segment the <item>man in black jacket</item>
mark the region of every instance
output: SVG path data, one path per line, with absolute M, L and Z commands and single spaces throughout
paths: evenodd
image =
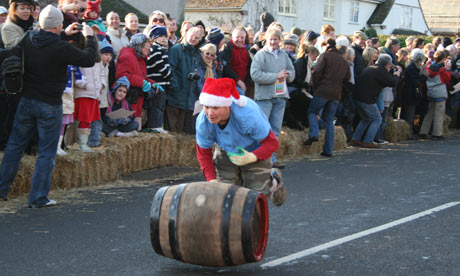
M 86 47 L 82 50 L 75 47 L 68 42 L 61 40 L 60 36 L 69 36 L 78 32 L 76 23 L 67 27 L 64 33 L 61 33 L 63 24 L 63 14 L 51 4 L 41 11 L 39 19 L 40 29 L 32 31 L 20 46 L 24 49 L 24 86 L 12 130 L 0 169 L 0 200 L 7 200 L 9 189 L 15 178 L 24 150 L 30 139 L 35 129 L 37 129 L 39 136 L 38 148 L 39 152 L 32 180 L 31 189 L 29 196 L 29 207 L 39 208 L 56 205 L 55 201 L 47 198 L 51 184 L 51 179 L 59 136 L 62 117 L 62 95 L 67 83 L 67 65 L 73 65 L 87 67 L 93 66 L 96 60 L 97 49 L 91 28 L 84 23 L 82 33 L 87 38 Z
M 395 87 L 399 78 L 400 73 L 397 69 L 393 75 L 388 71 L 393 67 L 392 62 L 392 58 L 386 54 L 381 54 L 378 59 L 377 64 L 366 68 L 362 73 L 360 82 L 356 84 L 356 88 L 353 95 L 357 110 L 361 118 L 361 120 L 356 128 L 352 138 L 351 145 L 369 148 L 376 148 L 381 147 L 377 144 L 373 144 L 374 137 L 379 128 L 382 118 L 376 103 L 379 94 L 384 87 Z

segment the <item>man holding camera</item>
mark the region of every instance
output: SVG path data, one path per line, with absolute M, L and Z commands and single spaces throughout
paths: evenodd
M 181 131 L 192 135 L 195 131 L 193 116 L 193 110 L 198 96 L 196 93 L 197 86 L 196 81 L 199 77 L 197 71 L 200 58 L 199 50 L 197 45 L 202 36 L 200 28 L 194 27 L 187 31 L 186 36 L 181 44 L 177 44 L 170 48 L 169 53 L 169 62 L 173 73 L 173 77 L 170 84 L 170 88 L 167 92 L 166 121 L 166 126 L 167 130 L 181 133 Z
M 38 156 L 32 179 L 29 201 L 29 207 L 38 208 L 52 206 L 57 203 L 53 200 L 49 200 L 48 195 L 51 184 L 51 179 L 62 120 L 62 95 L 67 83 L 67 65 L 74 65 L 84 67 L 90 67 L 94 65 L 97 55 L 97 47 L 94 40 L 92 29 L 84 23 L 82 33 L 86 39 L 86 46 L 82 51 L 60 37 L 69 36 L 78 33 L 77 23 L 69 25 L 65 30 L 65 34 L 61 33 L 63 25 L 63 13 L 52 5 L 48 5 L 39 15 L 40 29 L 32 31 L 23 41 L 20 45 L 24 52 L 24 85 L 21 98 L 14 121 L 12 130 L 0 169 L 0 200 L 7 200 L 9 189 L 15 178 L 25 148 L 36 128 L 39 137 L 38 146 Z

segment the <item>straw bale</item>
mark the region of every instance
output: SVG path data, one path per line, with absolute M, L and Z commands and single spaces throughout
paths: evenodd
M 196 157 L 196 144 L 194 136 L 178 134 L 146 134 L 142 133 L 135 137 L 102 138 L 103 149 L 98 149 L 93 153 L 83 153 L 78 151 L 78 145 L 70 145 L 66 156 L 57 156 L 52 177 L 52 189 L 66 189 L 99 185 L 105 182 L 116 180 L 123 176 L 139 171 L 160 167 L 174 166 L 179 167 L 193 167 L 198 168 L 199 164 Z M 298 157 L 321 152 L 324 136 L 324 129 L 320 133 L 320 142 L 309 146 L 304 146 L 303 142 L 307 139 L 308 131 L 299 131 L 283 128 L 280 138 L 280 148 L 278 152 L 278 158 Z M 17 176 L 12 186 L 10 195 L 16 195 L 28 192 L 36 159 L 32 156 L 23 156 Z M 346 148 L 346 139 L 342 128 L 336 126 L 334 150 L 340 150 Z M 3 158 L 3 153 L 0 157 Z
M 410 128 L 409 124 L 406 121 L 402 120 L 392 119 L 388 119 L 386 128 L 385 129 L 384 134 L 384 138 L 390 142 L 393 143 L 401 141 L 408 140 L 411 135 Z

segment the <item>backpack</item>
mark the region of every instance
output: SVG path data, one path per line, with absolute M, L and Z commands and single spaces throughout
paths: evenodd
M 28 36 L 29 32 L 28 30 L 23 36 L 20 42 L 11 50 L 14 51 L 11 55 L 3 60 L 0 66 L 0 91 L 5 92 L 10 95 L 14 95 L 22 92 L 23 86 L 24 62 L 24 39 Z
M 12 95 L 17 94 L 21 92 L 23 88 L 23 66 L 22 57 L 16 56 L 10 56 L 3 61 L 0 67 L 1 74 L 0 76 L 0 80 L 2 84 L 2 89 L 8 94 Z

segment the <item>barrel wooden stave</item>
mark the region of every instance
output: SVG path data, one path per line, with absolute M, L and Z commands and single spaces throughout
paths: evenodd
M 247 198 L 251 190 L 241 187 L 236 189 L 232 202 L 228 234 L 229 252 L 231 263 L 225 262 L 222 241 L 222 212 L 224 199 L 232 185 L 220 183 L 197 182 L 186 185 L 181 194 L 180 201 L 175 227 L 177 248 L 180 258 L 174 256 L 170 244 L 170 226 L 171 204 L 179 185 L 169 187 L 163 196 L 159 220 L 159 238 L 162 254 L 167 257 L 188 263 L 214 267 L 245 264 L 249 262 L 243 253 L 242 222 L 243 212 Z M 268 231 L 268 217 L 266 217 L 266 230 L 263 248 L 265 250 L 266 238 Z M 265 208 L 268 208 L 264 199 Z M 250 211 L 255 212 L 256 208 Z M 251 228 L 252 233 L 255 230 Z

